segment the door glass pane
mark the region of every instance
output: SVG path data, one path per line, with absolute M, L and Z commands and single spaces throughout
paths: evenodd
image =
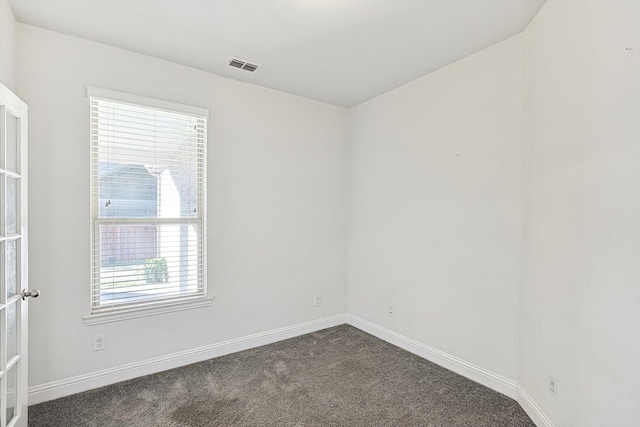
M 12 296 L 17 294 L 18 283 L 17 276 L 18 269 L 17 250 L 17 240 L 6 241 L 6 279 L 7 299 Z
M 8 361 L 17 354 L 17 315 L 16 304 L 15 302 L 6 307 L 7 319 L 6 324 L 7 332 L 7 361 Z
M 7 234 L 17 234 L 17 220 L 18 182 L 15 178 L 7 177 Z
M 7 383 L 6 408 L 6 414 L 7 426 L 11 421 L 16 415 L 17 392 L 17 363 L 8 371 L 6 379 Z
M 6 119 L 6 128 L 7 132 L 6 147 L 6 169 L 14 172 L 18 171 L 17 167 L 18 163 L 17 159 L 18 133 L 18 121 L 16 117 L 11 114 L 7 112 Z

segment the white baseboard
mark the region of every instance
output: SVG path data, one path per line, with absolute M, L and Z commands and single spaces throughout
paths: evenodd
M 272 330 L 197 348 L 162 356 L 74 377 L 35 386 L 29 388 L 29 405 L 35 404 L 77 393 L 158 372 L 183 366 L 240 351 L 280 341 L 346 323 L 346 315 L 342 314 Z
M 513 399 L 517 399 L 517 386 L 516 382 L 503 376 L 431 347 L 397 333 L 356 316 L 347 315 L 347 323 L 372 335 L 459 374 L 488 387 Z
M 554 425 L 548 417 L 527 392 L 521 387 L 517 385 L 517 400 L 520 405 L 527 414 L 538 427 L 554 427 Z
M 538 427 L 555 427 L 550 420 L 529 394 L 512 380 L 483 368 L 409 338 L 356 316 L 342 314 L 286 327 L 280 328 L 197 348 L 141 361 L 74 377 L 35 386 L 29 388 L 29 405 L 35 404 L 108 385 L 142 376 L 167 370 L 276 342 L 346 323 L 372 335 L 475 381 L 516 400 Z

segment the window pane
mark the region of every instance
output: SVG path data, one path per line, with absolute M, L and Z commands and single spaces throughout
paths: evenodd
M 198 179 L 202 174 L 197 156 L 201 155 L 204 135 L 202 119 L 189 116 L 100 100 L 97 100 L 92 132 L 96 143 L 99 199 L 98 204 L 99 217 L 197 217 Z
M 199 227 L 195 224 L 179 224 L 145 225 L 135 224 L 99 225 L 100 253 L 99 265 L 100 285 L 94 294 L 94 303 L 99 305 L 131 303 L 170 297 L 174 297 L 198 293 L 202 291 L 202 283 L 200 259 L 201 243 L 198 237 Z

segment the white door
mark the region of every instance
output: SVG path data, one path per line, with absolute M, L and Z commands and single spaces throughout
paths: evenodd
M 28 330 L 27 325 L 29 296 L 37 297 L 38 291 L 27 291 L 27 114 L 27 105 L 0 83 L 0 427 L 27 427 L 27 371 L 28 367 L 27 358 Z

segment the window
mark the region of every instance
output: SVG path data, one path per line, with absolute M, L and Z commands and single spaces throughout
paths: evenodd
M 91 314 L 155 307 L 202 299 L 206 292 L 205 246 L 206 208 L 206 156 L 207 110 L 97 88 L 89 87 L 91 148 L 92 258 Z

